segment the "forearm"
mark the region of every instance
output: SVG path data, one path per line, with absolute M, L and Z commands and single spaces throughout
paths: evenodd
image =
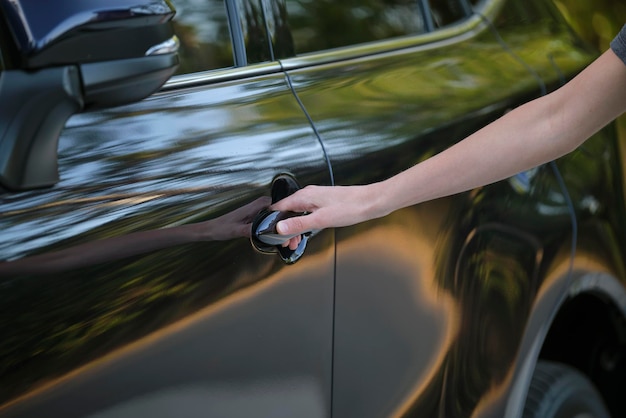
M 589 137 L 626 110 L 626 66 L 610 49 L 561 89 L 516 109 L 445 151 L 385 181 L 364 186 L 332 187 L 309 186 L 273 205 L 274 210 L 306 212 L 306 216 L 289 218 L 280 222 L 277 227 L 281 234 L 290 234 L 324 228 L 345 226 L 384 216 L 398 209 L 430 200 L 464 191 L 500 180 L 563 155 L 577 147 Z
M 397 209 L 429 200 L 457 193 L 495 182 L 559 157 L 571 151 L 609 122 L 624 112 L 626 105 L 626 67 L 609 51 L 568 84 L 559 90 L 521 106 L 445 151 L 383 182 L 372 185 L 371 196 L 382 196 L 372 209 L 374 217 L 382 216 Z
M 227 240 L 249 236 L 251 225 L 255 215 L 262 209 L 267 207 L 271 201 L 269 197 L 261 197 L 240 208 L 216 218 L 201 222 L 160 229 L 137 232 L 89 242 L 61 250 L 33 256 L 27 257 L 13 261 L 0 261 L 0 277 L 18 274 L 36 274 L 51 273 L 73 269 L 121 259 L 179 245 L 202 241 Z
M 53 252 L 28 257 L 9 262 L 0 262 L 0 277 L 16 274 L 46 274 L 69 270 L 124 258 L 198 240 L 198 235 L 193 229 L 192 225 L 184 225 L 178 227 L 138 232 L 106 239 L 93 241 L 80 245 Z
M 374 195 L 385 196 L 385 202 L 379 202 L 382 214 L 407 206 L 465 191 L 477 187 L 495 182 L 553 159 L 570 151 L 577 145 L 577 141 L 568 141 L 550 134 L 551 129 L 541 116 L 548 103 L 538 100 L 516 109 L 443 152 L 383 182 L 372 186 L 385 191 Z

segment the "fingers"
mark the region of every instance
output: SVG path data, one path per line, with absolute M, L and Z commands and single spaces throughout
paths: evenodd
M 250 238 L 251 236 L 251 229 L 252 225 L 251 223 L 247 223 L 245 224 L 239 225 L 237 229 L 239 229 L 238 233 L 240 237 Z
M 306 212 L 306 210 L 302 209 L 300 205 L 296 204 L 295 200 L 289 197 L 272 204 L 268 209 L 272 211 L 291 212 Z
M 328 204 L 328 195 L 333 189 L 327 186 L 316 186 L 310 185 L 273 204 L 270 208 L 271 210 L 286 211 L 301 213 L 306 213 L 305 215 L 292 217 L 278 222 L 276 227 L 279 234 L 300 234 L 316 230 L 324 229 L 326 227 L 325 223 L 324 214 L 329 213 Z
M 318 213 L 311 213 L 311 214 L 289 218 L 281 221 L 276 225 L 277 232 L 282 235 L 295 234 L 302 234 L 311 231 L 319 229 L 323 229 L 323 227 L 317 224 Z
M 264 209 L 270 206 L 271 202 L 271 198 L 268 196 L 262 196 L 253 201 L 246 205 L 244 207 L 248 213 L 256 213 L 263 209 Z
M 227 213 L 216 219 L 220 219 L 224 222 L 239 223 L 251 223 L 258 212 L 268 207 L 271 203 L 271 197 L 263 196 L 243 206 L 238 208 L 231 212 Z
M 290 220 L 282 220 L 284 221 L 279 221 L 276 226 L 276 229 L 279 234 L 284 235 L 288 235 L 292 233 L 291 230 L 295 231 L 295 227 L 291 226 L 291 222 L 287 222 Z M 292 232 L 295 233 L 297 232 Z
M 257 207 L 262 208 L 268 207 L 271 203 L 271 197 L 267 196 L 261 196 L 251 203 L 253 204 Z
M 289 247 L 290 250 L 296 250 L 300 243 L 302 239 L 302 235 L 298 235 L 282 244 L 282 247 Z
M 273 210 L 297 212 L 312 212 L 316 207 L 316 202 L 318 198 L 316 194 L 318 189 L 318 186 L 307 186 L 304 188 L 299 190 L 293 194 L 282 199 L 272 205 L 270 209 Z

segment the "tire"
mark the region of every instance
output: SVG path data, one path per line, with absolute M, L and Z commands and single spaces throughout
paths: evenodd
M 532 378 L 523 412 L 523 418 L 611 418 L 602 398 L 590 380 L 582 373 L 570 366 L 558 363 L 539 360 Z

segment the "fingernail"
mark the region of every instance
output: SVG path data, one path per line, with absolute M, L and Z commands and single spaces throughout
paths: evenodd
M 276 226 L 276 229 L 278 233 L 284 235 L 288 234 L 288 228 L 285 222 L 283 221 L 279 221 Z

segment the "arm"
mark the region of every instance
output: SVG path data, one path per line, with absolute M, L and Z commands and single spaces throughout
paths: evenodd
M 252 222 L 257 213 L 268 206 L 271 202 L 270 197 L 262 197 L 233 211 L 216 218 L 202 222 L 161 229 L 143 231 L 90 242 L 56 251 L 27 257 L 12 261 L 0 261 L 0 277 L 21 274 L 50 274 L 117 260 L 174 246 L 193 242 L 218 241 L 223 241 L 250 236 Z
M 566 85 L 550 94 L 525 104 L 514 110 L 441 153 L 412 167 L 385 181 L 364 186 L 330 187 L 309 186 L 272 206 L 274 210 L 309 212 L 306 216 L 287 219 L 278 224 L 279 232 L 285 234 L 332 227 L 345 226 L 384 216 L 398 209 L 495 182 L 559 157 L 573 150 L 601 128 L 626 111 L 626 65 L 609 49 Z

